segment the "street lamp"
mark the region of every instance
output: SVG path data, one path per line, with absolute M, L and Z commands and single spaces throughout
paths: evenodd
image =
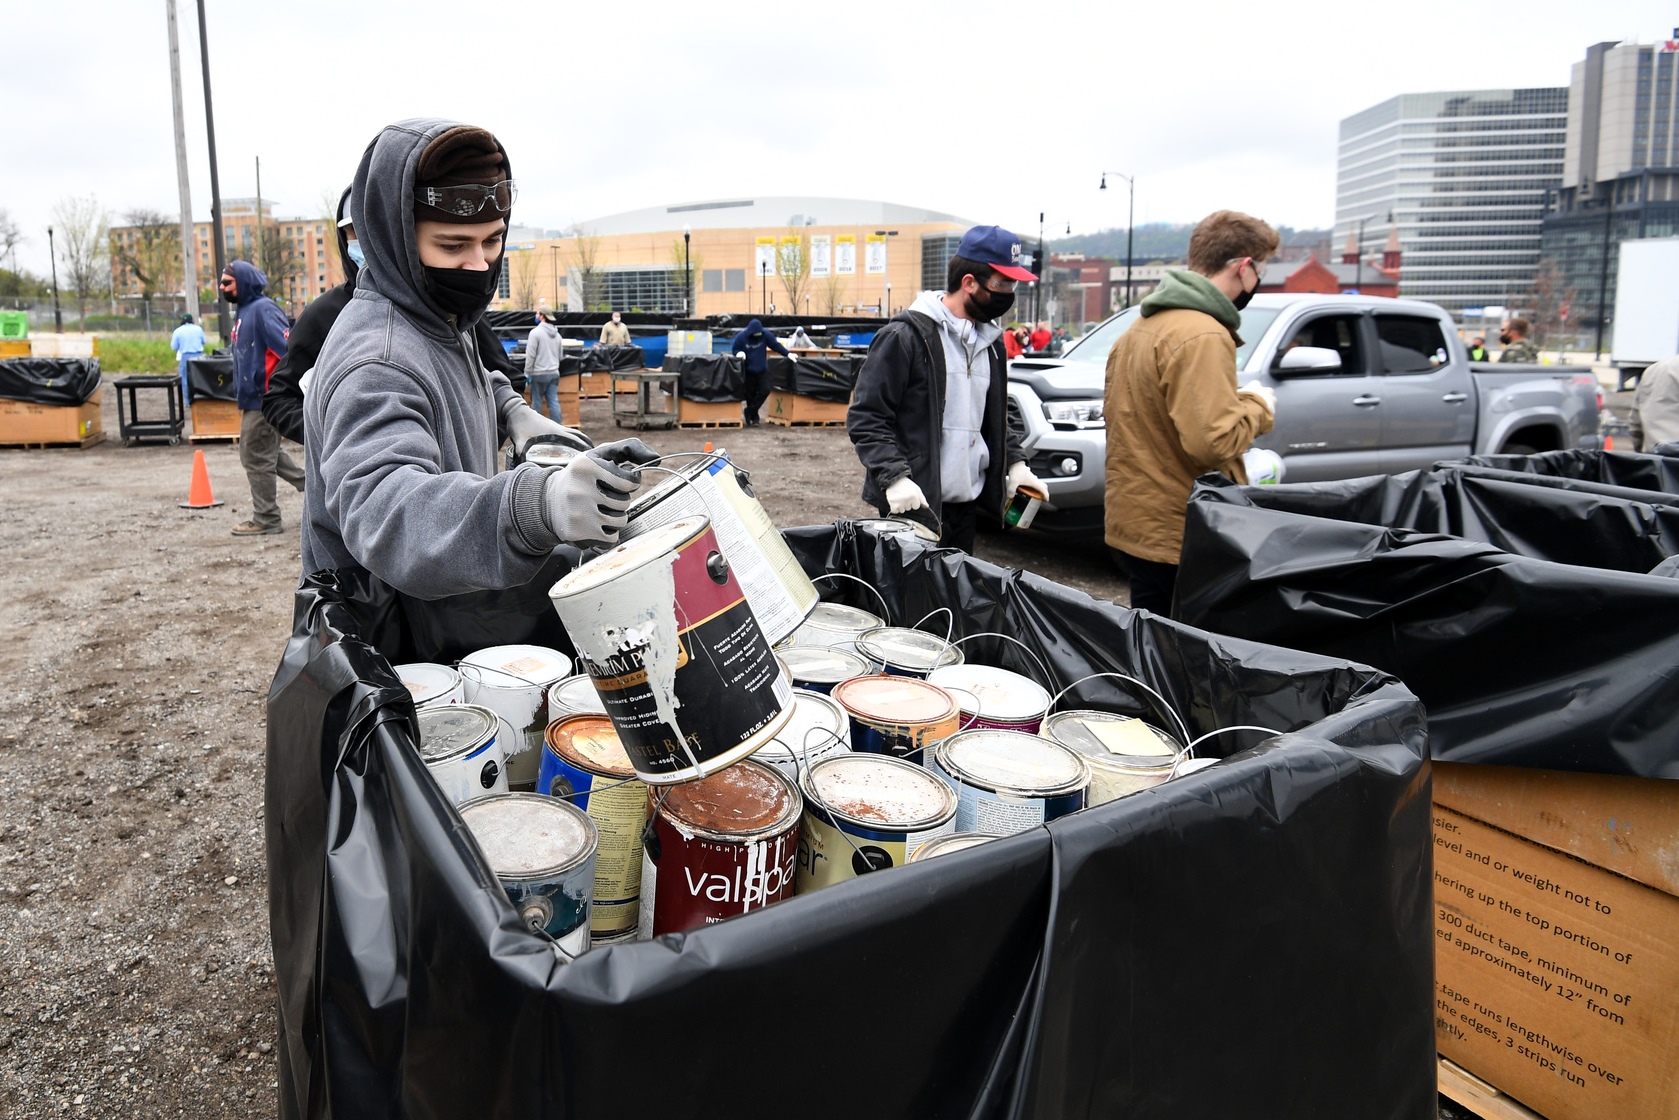
M 557 252 L 559 246 L 555 242 L 551 246 L 553 305 L 556 315 L 559 311 L 558 286 L 559 272 Z
M 1129 308 L 1132 302 L 1133 290 L 1132 282 L 1134 223 L 1134 176 L 1115 172 L 1116 177 L 1124 179 L 1128 185 L 1128 217 L 1126 287 L 1126 296 L 1125 307 Z M 1108 173 L 1103 171 L 1098 190 L 1107 190 L 1106 177 Z
M 769 269 L 769 264 L 767 260 L 760 262 L 761 288 L 761 300 L 760 305 L 762 314 L 768 314 L 767 293 L 767 277 Z
M 884 299 L 885 305 L 883 309 L 883 317 L 890 317 L 891 300 L 890 297 L 892 285 L 888 280 L 885 285 L 885 295 Z
M 1362 295 L 1362 268 L 1364 256 L 1364 231 L 1367 222 L 1377 216 L 1373 214 L 1369 214 L 1357 219 L 1357 256 L 1355 274 L 1355 287 Z M 1390 223 L 1392 222 L 1393 212 L 1389 211 L 1387 216 Z
M 693 314 L 692 305 L 691 263 L 690 249 L 691 229 L 690 224 L 685 224 L 683 228 L 684 256 L 684 315 L 690 318 Z
M 883 301 L 883 315 L 889 315 L 891 285 L 888 279 L 885 283 L 885 295 Z M 898 230 L 875 230 L 875 237 L 887 239 L 900 235 Z M 889 268 L 890 256 L 888 252 L 886 262 L 886 268 L 883 272 L 883 276 L 889 276 Z M 885 244 L 889 244 L 888 240 Z
M 56 256 L 53 230 L 50 225 L 47 229 L 49 236 L 49 255 L 51 267 L 53 296 L 55 320 L 55 329 L 57 333 L 63 334 L 58 287 L 56 279 Z

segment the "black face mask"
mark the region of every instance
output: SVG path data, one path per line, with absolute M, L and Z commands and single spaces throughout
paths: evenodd
M 977 322 L 991 322 L 1003 316 L 1013 307 L 1015 300 L 1014 292 L 1001 293 L 982 287 L 985 297 L 983 302 L 970 294 L 967 303 L 970 318 Z
M 1511 343 L 1512 337 L 1508 332 L 1499 334 L 1499 340 L 1501 344 L 1507 346 Z
M 483 311 L 495 295 L 499 282 L 499 260 L 485 271 L 423 266 L 427 292 L 433 302 L 442 310 L 458 319 L 470 317 Z
M 1252 291 L 1245 288 L 1236 295 L 1231 301 L 1237 311 L 1240 312 L 1248 306 L 1257 290 L 1258 283 L 1257 281 L 1255 287 Z

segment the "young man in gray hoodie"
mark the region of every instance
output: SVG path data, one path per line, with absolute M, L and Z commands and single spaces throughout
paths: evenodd
M 561 469 L 526 463 L 497 474 L 497 450 L 506 437 L 521 451 L 537 436 L 569 432 L 527 406 L 502 373 L 486 370 L 471 329 L 495 295 L 514 187 L 506 152 L 489 132 L 446 120 L 402 121 L 384 128 L 363 155 L 352 190 L 352 216 L 365 261 L 355 291 L 320 354 L 305 405 L 307 476 L 302 552 L 304 573 L 360 567 L 399 591 L 424 600 L 525 584 L 561 543 L 589 546 L 616 543 L 642 465 L 656 456 L 638 439 L 593 448 Z
M 527 339 L 524 367 L 530 387 L 530 398 L 532 406 L 547 413 L 548 418 L 559 424 L 563 423 L 558 394 L 559 369 L 562 352 L 561 337 L 556 327 L 539 313 L 534 327 Z

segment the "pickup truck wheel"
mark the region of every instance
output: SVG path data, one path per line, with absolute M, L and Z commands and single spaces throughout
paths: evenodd
M 1508 455 L 1532 455 L 1537 454 L 1536 449 L 1526 444 L 1514 443 L 1504 445 L 1499 454 Z

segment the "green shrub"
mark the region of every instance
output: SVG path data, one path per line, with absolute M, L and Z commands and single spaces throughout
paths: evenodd
M 172 350 L 167 338 L 105 334 L 98 335 L 98 355 L 103 373 L 118 375 L 127 374 L 167 374 L 176 372 L 179 367 L 178 355 Z

